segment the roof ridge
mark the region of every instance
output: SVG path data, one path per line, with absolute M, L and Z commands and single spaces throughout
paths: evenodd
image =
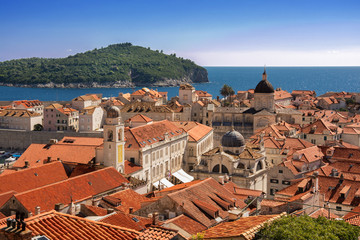
M 68 181 L 72 181 L 73 179 L 77 179 L 85 176 L 89 176 L 89 175 L 97 172 L 104 171 L 106 169 L 110 169 L 114 167 L 107 167 L 95 171 L 83 174 L 73 177 L 69 178 L 53 183 L 36 188 L 31 189 L 23 192 L 14 194 L 15 198 L 16 196 L 20 196 L 29 192 L 41 189 L 41 188 L 45 188 L 53 185 L 62 183 Z

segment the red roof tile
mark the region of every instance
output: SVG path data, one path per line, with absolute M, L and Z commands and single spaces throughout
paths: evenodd
M 118 239 L 131 240 L 135 238 L 140 234 L 137 231 L 108 224 L 94 221 L 58 212 L 54 211 L 50 211 L 43 214 L 25 219 L 28 229 L 32 231 L 32 236 L 43 235 L 53 240 L 78 239 L 96 239 L 113 240 Z
M 126 214 L 123 212 L 114 212 L 116 213 L 111 214 L 100 220 L 100 222 L 106 223 L 135 230 L 137 231 L 141 231 L 152 224 L 152 220 L 151 218 L 147 218 L 136 216 L 137 215 Z
M 157 226 L 153 226 L 151 227 L 150 227 L 140 234 L 136 239 L 143 240 L 169 240 L 173 239 L 177 234 L 178 236 L 178 231 L 176 230 L 171 229 Z
M 226 222 L 222 223 L 203 232 L 204 234 L 204 239 L 231 239 L 235 237 L 243 237 L 240 239 L 253 239 L 258 230 L 262 227 L 264 223 L 273 221 L 281 217 L 281 215 L 262 215 L 260 216 L 254 216 L 242 218 L 238 220 L 231 222 Z
M 192 121 L 188 121 L 186 122 L 172 122 L 173 124 L 187 132 L 189 135 L 189 140 L 192 141 L 199 141 L 213 130 L 211 127 Z
M 95 195 L 103 193 L 117 188 L 128 182 L 121 174 L 112 167 L 109 167 L 86 174 L 85 174 L 46 186 L 34 189 L 14 195 L 17 200 L 30 212 L 34 212 L 36 206 L 40 206 L 41 211 L 48 211 L 54 209 L 56 203 L 61 203 L 66 206 L 72 202 L 76 202 L 90 198 Z
M 24 167 L 26 161 L 28 161 L 30 168 L 36 166 L 43 165 L 49 158 L 54 161 L 60 160 L 64 162 L 79 163 L 86 164 L 95 158 L 95 146 L 88 146 L 57 144 L 31 144 L 21 156 L 14 164 L 13 167 Z
M 185 231 L 190 234 L 193 235 L 199 232 L 203 231 L 207 229 L 206 226 L 205 226 L 189 217 L 185 215 L 182 214 L 174 218 L 167 220 L 164 224 L 166 225 L 170 223 L 171 223 L 177 226 Z
M 5 174 L 6 175 L 0 174 L 0 182 L 3 182 L 0 186 L 0 194 L 5 193 L 11 191 L 15 191 L 19 193 L 36 188 L 64 180 L 68 178 L 63 165 L 61 162 L 55 162 L 32 168 L 28 168 L 21 170 Z
M 147 198 L 142 195 L 139 194 L 131 189 L 127 189 L 107 196 L 108 199 L 116 205 L 118 205 L 115 203 L 119 203 L 120 205 L 115 208 L 125 213 L 129 213 L 129 208 L 132 207 L 134 212 L 140 209 L 141 207 L 141 202 L 147 200 Z

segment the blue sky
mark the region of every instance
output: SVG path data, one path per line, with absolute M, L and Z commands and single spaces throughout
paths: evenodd
M 226 1 L 214 0 L 201 1 L 173 0 L 162 1 L 152 0 L 113 1 L 71 0 L 36 1 L 1 0 L 0 15 L 0 61 L 28 57 L 62 57 L 116 43 L 127 42 L 160 50 L 190 59 L 203 66 L 260 66 L 265 64 L 271 66 L 360 66 L 360 1 L 304 0 L 271 1 L 249 0 Z

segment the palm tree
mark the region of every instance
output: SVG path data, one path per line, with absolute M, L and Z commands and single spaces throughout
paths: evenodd
M 224 84 L 222 88 L 220 89 L 220 93 L 227 101 L 228 96 L 231 96 L 235 94 L 235 93 L 231 86 L 230 86 L 226 84 Z

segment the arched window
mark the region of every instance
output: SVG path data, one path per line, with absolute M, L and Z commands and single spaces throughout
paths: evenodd
M 245 169 L 245 165 L 244 164 L 240 162 L 237 166 L 237 169 Z
M 108 135 L 107 133 L 108 139 L 108 141 L 113 141 L 113 131 L 112 130 L 108 130 Z
M 214 167 L 212 171 L 213 172 L 219 173 L 220 171 L 219 172 L 220 168 L 220 165 L 219 164 L 215 166 Z M 222 173 L 229 173 L 229 172 L 226 166 L 222 165 Z

